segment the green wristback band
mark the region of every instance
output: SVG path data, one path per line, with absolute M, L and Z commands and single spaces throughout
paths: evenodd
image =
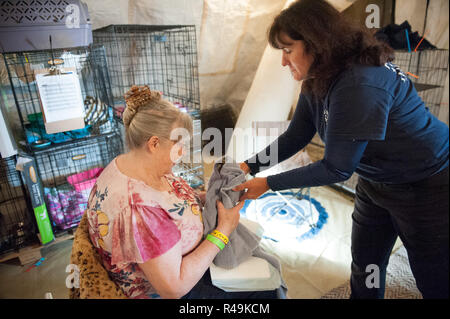
M 221 240 L 216 237 L 215 237 L 210 234 L 208 234 L 206 238 L 209 241 L 214 244 L 221 250 L 223 250 L 225 246 L 225 245 Z

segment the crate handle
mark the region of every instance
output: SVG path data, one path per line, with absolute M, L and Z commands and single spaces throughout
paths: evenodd
M 72 160 L 75 161 L 80 160 L 86 158 L 86 154 L 79 154 L 81 155 L 76 155 L 72 157 Z

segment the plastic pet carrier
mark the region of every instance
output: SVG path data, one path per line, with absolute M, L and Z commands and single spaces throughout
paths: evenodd
M 0 0 L 0 52 L 2 53 L 45 50 L 50 49 L 49 35 L 52 37 L 52 45 L 53 49 L 88 46 L 92 43 L 92 33 L 91 24 L 86 4 L 78 0 Z

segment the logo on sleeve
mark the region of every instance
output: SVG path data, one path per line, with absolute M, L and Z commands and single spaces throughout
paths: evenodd
M 395 73 L 399 76 L 400 76 L 401 80 L 401 81 L 405 82 L 407 81 L 407 77 L 403 71 L 396 65 L 390 62 L 386 63 L 385 62 L 385 67 Z

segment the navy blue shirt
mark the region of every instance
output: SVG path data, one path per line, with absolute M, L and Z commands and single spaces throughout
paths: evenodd
M 381 66 L 355 65 L 341 73 L 331 85 L 325 98 L 320 100 L 302 93 L 292 120 L 288 128 L 274 143 L 278 143 L 278 162 L 285 160 L 306 146 L 317 132 L 326 145 L 324 158 L 318 162 L 286 172 L 267 177 L 269 188 L 276 190 L 333 184 L 348 179 L 355 171 L 362 177 L 375 182 L 398 184 L 417 181 L 436 174 L 448 166 L 449 142 L 449 127 L 431 114 L 419 96 L 413 84 L 397 66 L 391 63 Z M 254 176 L 264 165 L 257 154 L 246 162 Z M 269 154 L 270 145 L 258 154 Z

